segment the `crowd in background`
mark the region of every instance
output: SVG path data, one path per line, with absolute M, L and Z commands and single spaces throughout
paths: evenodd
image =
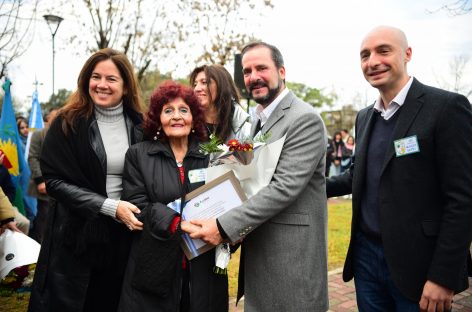
M 325 173 L 326 177 L 338 175 L 345 172 L 350 166 L 353 160 L 355 149 L 355 138 L 351 135 L 347 129 L 341 129 L 343 130 L 337 131 L 333 134 L 332 138 L 328 138 L 327 150 L 326 157 L 326 171 Z

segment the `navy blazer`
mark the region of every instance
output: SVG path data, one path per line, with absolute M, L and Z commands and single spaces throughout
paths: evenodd
M 466 262 L 472 235 L 472 111 L 470 103 L 464 96 L 424 85 L 414 79 L 403 105 L 400 109 L 391 144 L 387 150 L 382 168 L 379 189 L 380 210 L 379 217 L 382 241 L 386 260 L 394 283 L 403 295 L 412 300 L 419 302 L 426 279 L 458 292 L 468 289 Z M 355 235 L 359 228 L 362 189 L 364 185 L 367 153 L 374 112 L 373 104 L 359 112 L 356 121 L 356 155 L 353 165 L 345 174 L 327 179 L 327 189 L 328 197 L 352 193 L 353 203 L 353 211 L 350 243 L 343 273 L 345 282 L 353 278 L 353 254 L 355 243 Z M 420 151 L 415 153 L 399 157 L 396 156 L 393 141 L 416 135 Z

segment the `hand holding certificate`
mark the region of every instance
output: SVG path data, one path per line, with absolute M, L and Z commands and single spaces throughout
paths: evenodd
M 187 202 L 183 211 L 183 220 L 187 220 L 200 227 L 197 231 L 189 223 L 184 223 L 183 230 L 188 233 L 183 235 L 184 242 L 183 246 L 186 256 L 191 259 L 212 248 L 221 242 L 221 237 L 217 228 L 216 219 L 228 211 L 241 205 L 245 200 L 258 192 L 270 182 L 274 172 L 285 140 L 285 136 L 280 139 L 271 143 L 254 147 L 254 154 L 249 164 L 243 164 L 238 161 L 232 161 L 223 154 L 218 156 L 220 160 L 216 166 L 209 167 L 204 174 L 207 184 L 187 195 Z M 173 209 L 179 213 L 180 203 Z M 191 239 L 197 237 L 203 239 Z
M 215 219 L 230 210 L 241 205 L 247 199 L 233 172 L 230 171 L 188 194 L 187 193 L 185 207 L 182 214 L 183 220 L 197 220 L 191 223 L 198 225 L 203 222 L 212 222 L 216 223 Z M 198 239 L 192 239 L 186 232 L 183 236 L 182 247 L 188 259 L 191 259 L 213 248 L 214 246 L 206 243 L 202 240 Z M 167 205 L 172 209 L 176 210 L 180 206 L 174 202 Z M 190 227 L 184 226 L 183 230 L 190 230 Z

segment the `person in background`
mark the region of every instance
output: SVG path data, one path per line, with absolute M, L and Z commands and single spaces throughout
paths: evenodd
M 13 203 L 15 198 L 16 193 L 16 189 L 15 186 L 12 181 L 11 178 L 9 171 L 6 166 L 4 166 L 3 162 L 6 156 L 2 150 L 0 150 L 0 187 L 2 187 L 4 193 L 8 198 L 11 203 Z
M 33 197 L 37 198 L 37 214 L 33 221 L 33 226 L 30 232 L 31 237 L 41 244 L 42 242 L 46 224 L 49 202 L 46 190 L 46 184 L 41 172 L 40 165 L 40 156 L 43 142 L 50 124 L 58 113 L 58 109 L 53 109 L 48 114 L 46 118 L 45 127 L 34 132 L 31 137 L 30 148 L 28 158 L 28 162 L 31 172 L 30 181 L 28 189 L 28 194 Z
M 341 160 L 341 173 L 345 172 L 350 166 L 352 162 L 352 159 L 354 155 L 355 147 L 355 141 L 353 136 L 349 136 L 344 144 L 345 157 Z
M 16 117 L 16 121 L 23 149 L 23 153 L 24 151 L 25 153 L 27 141 L 29 129 L 28 127 L 28 123 L 27 119 L 21 116 L 17 116 L 19 117 Z
M 249 138 L 251 127 L 249 115 L 242 109 L 239 103 L 240 97 L 236 86 L 229 72 L 222 65 L 206 65 L 195 68 L 190 75 L 190 83 L 199 99 L 204 112 L 205 124 L 207 129 L 208 135 L 214 133 L 218 139 L 225 143 L 231 139 L 236 139 L 240 140 Z
M 343 142 L 346 143 L 348 138 L 349 138 L 350 134 L 349 136 L 349 131 L 346 129 L 342 129 L 340 132 L 342 139 Z
M 20 213 L 16 207 L 11 204 L 14 200 L 16 191 L 7 168 L 3 164 L 5 154 L 0 150 L 0 191 L 1 189 L 0 198 L 0 215 L 1 233 L 7 228 L 14 230 L 18 230 L 28 235 L 30 225 L 30 221 L 24 216 Z
M 379 26 L 368 33 L 361 44 L 359 56 L 365 79 L 380 92 L 375 103 L 359 111 L 356 120 L 356 153 L 354 164 L 343 175 L 329 178 L 327 182 L 327 193 L 329 197 L 352 193 L 352 217 L 351 238 L 342 276 L 345 281 L 354 280 L 359 311 L 450 311 L 454 294 L 469 288 L 466 265 L 472 236 L 472 140 L 472 107 L 465 96 L 425 85 L 407 73 L 407 65 L 413 54 L 403 31 L 395 27 Z
M 18 213 L 15 210 L 10 201 L 3 191 L 3 190 L 0 186 L 0 236 L 7 228 L 13 231 L 22 232 L 18 227 L 15 219 Z
M 345 144 L 346 149 L 349 150 L 351 155 L 355 154 L 354 153 L 355 147 L 355 140 L 353 136 L 349 136 L 346 141 Z
M 131 147 L 126 155 L 125 170 L 123 176 L 123 197 L 138 206 L 142 212 L 139 217 L 144 224 L 144 231 L 135 233 L 126 273 L 118 312 L 137 311 L 223 312 L 228 310 L 228 285 L 227 276 L 212 272 L 215 265 L 215 249 L 190 260 L 185 259 L 181 246 L 181 234 L 179 228 L 189 228 L 190 224 L 180 219 L 180 215 L 166 205 L 204 184 L 204 180 L 195 181 L 189 180 L 188 172 L 208 167 L 208 157 L 199 152 L 199 143 L 207 138 L 203 113 L 198 99 L 192 89 L 171 81 L 167 81 L 157 88 L 151 97 L 149 111 L 146 116 L 144 126 L 146 140 Z
M 342 136 L 340 131 L 338 131 L 334 133 L 333 138 L 333 161 L 331 167 L 331 174 L 329 175 L 338 175 L 342 172 L 341 169 L 341 162 L 348 157 L 346 152 L 345 145 L 344 141 L 342 140 Z
M 47 227 L 37 265 L 29 307 L 29 312 L 46 311 L 116 311 L 131 241 L 131 231 L 142 229 L 142 223 L 134 216 L 140 210 L 131 203 L 121 200 L 123 167 L 125 154 L 129 146 L 141 140 L 142 102 L 134 69 L 125 55 L 112 49 L 106 48 L 96 52 L 85 63 L 78 77 L 78 86 L 49 128 L 43 143 L 41 158 L 41 170 L 50 200 Z

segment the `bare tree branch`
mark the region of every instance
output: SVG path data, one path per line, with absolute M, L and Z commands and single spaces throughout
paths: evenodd
M 272 0 L 201 0 L 199 1 L 190 1 L 192 10 L 193 22 L 195 26 L 195 33 L 199 33 L 202 38 L 207 38 L 198 43 L 203 51 L 196 61 L 197 64 L 202 63 L 217 63 L 223 65 L 233 60 L 234 56 L 245 44 L 254 39 L 253 33 L 248 29 L 254 29 L 257 25 L 256 21 L 263 13 L 267 9 L 273 7 Z
M 181 0 L 177 1 L 155 0 L 92 0 L 72 1 L 62 0 L 63 11 L 69 8 L 71 14 L 84 28 L 81 35 L 71 36 L 71 42 L 86 47 L 91 51 L 107 47 L 115 48 L 125 53 L 136 68 L 139 80 L 143 78 L 147 69 L 155 70 L 159 64 L 165 64 L 168 68 L 174 65 L 188 67 L 195 65 L 195 60 L 222 64 L 226 64 L 245 43 L 252 38 L 248 25 L 264 9 L 272 6 L 272 0 Z M 195 55 L 195 49 L 202 51 Z M 193 38 L 188 40 L 191 33 Z
M 451 91 L 462 94 L 469 98 L 472 96 L 472 86 L 468 83 L 464 82 L 464 75 L 468 65 L 470 58 L 468 55 L 456 55 L 449 63 L 449 75 L 445 77 L 436 77 L 436 81 L 441 88 Z
M 34 36 L 34 32 L 32 30 L 35 23 L 36 17 L 38 0 L 18 0 L 16 1 L 2 1 L 0 8 L 0 24 L 2 27 L 0 30 L 0 79 L 6 75 L 8 65 L 23 54 L 28 48 Z
M 472 12 L 472 4 L 468 1 L 470 0 L 456 0 L 456 1 L 445 4 L 438 8 L 434 10 L 428 10 L 429 13 L 436 13 L 440 11 L 447 11 L 451 16 L 455 16 L 467 14 Z

